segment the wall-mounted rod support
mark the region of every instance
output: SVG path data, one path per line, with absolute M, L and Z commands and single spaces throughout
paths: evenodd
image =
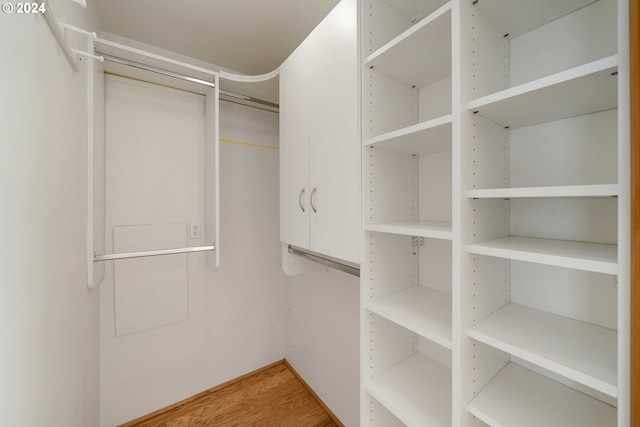
M 288 246 L 288 253 L 299 256 L 309 260 L 329 267 L 338 270 L 355 276 L 360 277 L 360 269 L 352 266 L 335 261 L 331 259 L 297 249 L 291 246 Z
M 211 251 L 215 251 L 215 246 L 209 246 L 193 247 L 157 250 L 144 251 L 99 255 L 94 255 L 94 262 L 106 261 L 111 260 L 116 260 L 136 258 L 145 257 L 165 255 Z
M 90 32 L 66 23 L 61 23 L 60 26 L 66 30 L 71 31 L 91 37 L 95 39 L 97 38 L 97 34 L 94 32 Z
M 74 53 L 75 53 L 80 56 L 82 56 L 96 60 L 100 62 L 104 62 L 104 58 L 105 57 L 92 54 L 76 49 L 72 49 Z

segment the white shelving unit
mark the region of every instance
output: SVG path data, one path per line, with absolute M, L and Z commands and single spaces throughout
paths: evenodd
M 390 425 L 431 426 L 450 426 L 452 421 L 452 268 L 452 131 L 454 124 L 451 101 L 452 61 L 452 2 L 429 1 L 363 0 L 363 6 L 368 12 L 363 25 L 371 28 L 364 41 L 363 62 L 363 114 L 368 125 L 363 127 L 363 149 L 365 257 L 360 277 L 369 284 L 363 294 L 364 334 L 370 338 L 363 341 L 363 425 L 386 427 Z M 385 416 L 379 415 L 378 404 L 387 409 Z
M 628 52 L 619 49 L 625 0 L 450 0 L 361 0 L 363 185 L 362 344 L 362 426 L 373 427 L 403 425 L 471 427 L 588 426 L 627 426 L 629 413 L 628 354 L 628 220 L 628 147 L 620 130 L 628 119 L 620 77 L 628 78 Z
M 625 148 L 618 144 L 618 84 L 620 63 L 618 50 L 617 7 L 616 0 L 584 0 L 527 2 L 522 0 L 482 0 L 473 5 L 461 1 L 461 192 L 461 272 L 460 295 L 461 325 L 461 425 L 476 425 L 478 420 L 491 426 L 556 425 L 618 425 L 628 408 L 615 409 L 620 403 L 619 330 L 617 275 L 621 269 L 618 242 L 621 231 L 619 200 L 629 190 L 626 183 L 619 182 L 619 153 Z

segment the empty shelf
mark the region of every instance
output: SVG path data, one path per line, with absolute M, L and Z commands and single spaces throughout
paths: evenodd
M 608 274 L 617 274 L 618 270 L 617 259 L 617 245 L 602 244 L 522 237 L 510 236 L 468 245 L 468 252 L 477 254 L 562 267 Z
M 617 412 L 615 408 L 573 389 L 513 363 L 509 363 L 503 369 L 468 405 L 468 411 L 492 427 L 592 427 L 615 426 L 617 422 Z
M 434 361 L 421 353 L 417 353 L 365 384 L 365 389 L 402 422 L 409 426 L 434 426 L 449 427 L 451 423 L 451 369 Z
M 535 29 L 573 12 L 594 2 L 594 0 L 565 0 L 561 1 L 553 0 L 538 0 L 534 1 L 526 0 L 483 0 L 477 3 L 477 7 L 490 19 L 503 34 L 508 34 L 511 39 Z
M 448 240 L 452 240 L 452 225 L 450 222 L 432 221 L 409 221 L 407 222 L 388 223 L 378 224 L 370 224 L 365 226 L 363 230 L 368 231 L 381 232 L 394 234 L 414 236 Z
M 611 75 L 617 71 L 617 55 L 609 57 L 504 90 L 469 102 L 468 109 L 475 112 L 505 127 L 520 127 L 617 108 L 617 77 Z
M 452 320 L 451 295 L 422 286 L 415 286 L 369 302 L 366 306 L 368 310 L 428 339 L 449 349 L 452 347 L 452 331 L 451 326 Z
M 391 132 L 372 138 L 366 139 L 365 146 L 371 146 L 392 151 L 410 154 L 429 154 L 438 152 L 451 150 L 451 131 L 452 117 L 451 114 Z
M 478 323 L 469 330 L 469 337 L 494 347 L 611 396 L 617 397 L 617 332 L 613 330 L 519 305 L 510 303 Z
M 365 64 L 410 86 L 424 87 L 451 75 L 451 3 L 449 2 L 386 44 L 366 58 Z
M 583 185 L 561 186 L 530 187 L 514 188 L 477 189 L 468 191 L 468 198 L 580 198 L 603 197 L 613 197 L 618 196 L 618 184 L 605 184 L 603 185 Z

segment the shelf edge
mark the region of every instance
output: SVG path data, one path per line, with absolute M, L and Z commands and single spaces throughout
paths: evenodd
M 448 125 L 452 123 L 452 114 L 448 114 L 443 116 L 423 122 L 376 136 L 365 140 L 364 146 L 373 146 L 376 144 L 400 137 L 415 134 L 425 130 L 434 129 L 440 126 Z
M 618 55 L 614 55 L 585 64 L 529 82 L 525 83 L 497 92 L 469 101 L 467 110 L 475 110 L 483 107 L 489 105 L 532 92 L 566 82 L 573 80 L 613 68 L 617 68 L 618 64 Z
M 418 23 L 413 25 L 387 43 L 365 58 L 363 65 L 368 66 L 373 61 L 397 45 L 431 23 L 435 21 L 447 12 L 452 9 L 451 1 L 448 2 L 424 18 Z
M 574 269 L 614 275 L 618 274 L 618 264 L 614 262 L 586 259 L 584 258 L 529 251 L 525 250 L 500 248 L 483 245 L 481 242 L 476 244 L 471 244 L 467 246 L 468 252 L 476 254 L 527 262 Z
M 434 230 L 426 228 L 412 227 L 407 226 L 406 229 L 398 228 L 392 224 L 389 225 L 385 224 L 370 224 L 363 227 L 364 231 L 377 232 L 400 235 L 422 237 L 443 240 L 453 240 L 453 231 Z
M 453 349 L 451 317 L 447 326 L 449 330 L 449 336 L 431 331 L 429 328 L 421 328 L 419 322 L 412 326 L 410 322 L 405 322 L 387 314 L 385 309 L 391 305 L 387 300 L 405 292 L 408 293 L 415 291 L 415 286 L 395 292 L 389 295 L 377 298 L 365 304 L 365 309 L 379 316 L 429 340 L 449 350 Z M 433 293 L 433 298 L 448 299 L 449 306 L 451 306 L 451 295 L 444 292 L 433 289 L 427 289 L 426 291 Z M 439 320 L 432 317 L 431 319 L 438 321 Z
M 601 185 L 582 185 L 560 186 L 525 187 L 481 189 L 467 190 L 467 198 L 585 198 L 608 197 L 617 197 L 619 193 L 618 184 L 603 184 Z

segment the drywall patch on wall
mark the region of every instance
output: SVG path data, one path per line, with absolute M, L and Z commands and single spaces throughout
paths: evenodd
M 186 320 L 188 316 L 188 275 L 187 254 L 176 254 L 159 257 L 146 257 L 114 261 L 115 313 L 116 335 L 120 336 L 170 324 Z M 180 248 L 187 247 L 187 223 L 166 224 L 123 226 L 113 228 L 113 245 L 115 253 L 123 253 L 141 251 Z

